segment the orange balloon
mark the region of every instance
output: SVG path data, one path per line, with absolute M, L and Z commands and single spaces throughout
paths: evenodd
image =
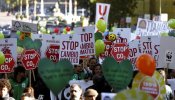
M 136 61 L 136 66 L 140 72 L 143 72 L 141 73 L 145 74 L 149 76 L 152 76 L 154 73 L 156 66 L 156 64 L 154 58 L 149 54 L 143 54 L 139 56 Z

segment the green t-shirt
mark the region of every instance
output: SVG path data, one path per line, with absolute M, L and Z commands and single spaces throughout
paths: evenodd
M 21 96 L 24 90 L 28 85 L 29 81 L 27 77 L 23 82 L 19 83 L 18 83 L 14 80 L 13 79 L 9 79 L 13 90 L 13 96 L 15 99 L 16 100 L 21 100 Z

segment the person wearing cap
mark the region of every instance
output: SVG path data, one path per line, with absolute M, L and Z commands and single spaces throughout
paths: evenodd
M 96 100 L 97 96 L 98 96 L 98 92 L 96 90 L 92 89 L 87 89 L 89 90 L 85 91 L 84 95 L 84 99 L 87 100 Z

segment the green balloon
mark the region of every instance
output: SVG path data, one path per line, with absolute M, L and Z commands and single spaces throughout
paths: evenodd
M 103 36 L 101 32 L 96 32 L 95 35 L 95 41 L 100 39 L 101 41 L 103 38 Z
M 101 33 L 105 32 L 106 28 L 107 28 L 107 24 L 106 24 L 105 20 L 101 19 L 99 19 L 96 24 L 97 29 L 101 32 L 103 32 Z
M 123 60 L 123 61 L 119 63 L 117 62 L 116 61 L 113 57 L 106 57 L 104 61 L 103 62 L 102 67 L 103 73 L 105 77 L 105 78 L 113 88 L 115 92 L 118 92 L 127 88 L 127 87 L 131 81 L 133 76 L 133 68 L 131 62 L 127 59 L 128 60 Z
M 39 74 L 46 85 L 56 96 L 62 89 L 64 89 L 67 84 L 69 84 L 69 79 L 70 81 L 73 75 L 73 66 L 69 60 L 63 59 L 61 60 L 57 63 L 55 63 L 50 60 L 46 58 L 44 58 L 40 60 L 38 66 L 38 70 Z
M 4 34 L 2 33 L 0 33 L 0 39 L 4 39 Z
M 0 64 L 3 64 L 5 61 L 5 57 L 4 53 L 0 51 Z
M 19 36 L 21 33 L 22 32 L 18 31 L 15 33 Z
M 99 40 L 96 41 L 95 44 L 96 56 L 98 56 L 105 51 L 105 46 L 104 41 L 99 39 Z
M 169 19 L 168 24 L 169 27 L 173 29 L 175 29 L 175 19 Z
M 21 54 L 24 50 L 24 48 L 18 46 L 17 49 L 17 54 Z
M 67 34 L 67 31 L 65 27 L 63 30 L 63 34 Z
M 34 39 L 34 44 L 35 48 L 33 48 L 37 50 L 41 48 L 42 44 L 41 40 L 37 39 L 35 41 Z

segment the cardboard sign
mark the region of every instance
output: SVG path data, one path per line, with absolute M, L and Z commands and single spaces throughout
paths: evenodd
M 152 77 L 148 76 L 145 75 L 139 72 L 135 77 L 132 84 L 132 88 L 135 89 L 141 90 L 144 91 L 149 94 L 156 100 L 162 100 L 166 92 L 164 79 L 163 78 L 159 73 L 160 72 L 155 71 L 153 76 Z
M 8 73 L 12 72 L 15 65 L 15 62 L 11 54 L 4 54 L 5 56 L 5 62 L 2 64 L 0 64 L 0 73 Z
M 97 22 L 100 18 L 104 19 L 107 24 L 108 22 L 108 17 L 110 8 L 110 4 L 100 3 L 96 3 L 96 16 L 95 23 L 97 23 Z M 96 26 L 95 30 L 96 32 L 97 28 Z
M 54 35 L 44 34 L 46 35 L 42 35 L 42 43 L 43 45 L 41 47 L 41 58 L 45 58 L 45 57 L 53 61 L 54 62 L 58 62 L 59 58 L 59 54 L 60 44 L 60 35 Z
M 133 70 L 137 70 L 136 66 L 135 65 L 137 58 L 140 54 L 139 47 L 139 43 L 140 45 L 139 40 L 135 40 L 130 42 L 129 43 L 129 54 L 128 58 L 131 62 L 133 65 Z
M 15 38 L 6 38 L 4 39 L 0 39 L 0 50 L 5 54 L 10 54 L 14 60 L 15 62 L 15 67 L 17 63 L 16 64 L 17 60 L 17 52 L 14 51 L 17 51 L 17 39 Z
M 115 42 L 116 43 L 125 43 L 123 42 L 128 43 L 131 41 L 131 28 L 114 28 L 116 29 L 112 32 L 115 34 L 117 35 L 115 36 L 121 37 L 119 38 L 117 38 Z M 121 41 L 121 39 L 122 37 L 123 41 Z
M 81 35 L 77 34 L 72 35 L 66 34 L 68 35 L 61 35 L 60 38 L 60 49 L 59 56 L 59 60 L 62 59 L 67 59 L 73 64 L 79 64 L 80 49 L 80 45 L 81 39 L 80 41 Z
M 21 61 L 26 70 L 31 70 L 36 68 L 40 59 L 40 57 L 38 53 L 39 52 L 37 52 L 33 49 L 29 50 L 24 50 L 24 53 L 22 54 Z
M 175 43 L 175 37 L 161 37 L 160 42 L 160 50 L 158 62 L 160 67 L 167 67 L 171 69 L 175 69 L 175 65 L 174 67 L 175 63 L 175 59 L 174 61 L 175 57 L 175 47 L 173 43 Z
M 123 60 L 128 58 L 129 54 L 129 50 L 128 46 L 124 43 L 115 43 L 112 48 L 111 53 L 111 54 L 117 62 L 121 62 Z
M 156 35 L 156 36 L 160 35 L 160 33 L 164 32 L 168 32 L 170 29 L 168 26 L 167 22 L 155 21 L 150 20 L 146 19 L 143 19 L 139 18 L 137 23 L 136 34 L 140 36 L 152 36 Z
M 24 32 L 35 33 L 39 32 L 38 31 L 37 28 L 38 30 L 37 24 L 26 22 L 18 21 L 12 20 L 12 30 Z
M 84 56 L 93 55 L 95 54 L 95 49 L 94 45 L 95 43 L 95 39 L 94 35 L 95 27 L 93 26 L 90 26 L 86 27 L 82 27 L 84 28 L 80 27 L 74 29 L 74 30 L 77 35 L 77 33 L 80 34 L 81 39 L 80 46 L 80 56 Z

